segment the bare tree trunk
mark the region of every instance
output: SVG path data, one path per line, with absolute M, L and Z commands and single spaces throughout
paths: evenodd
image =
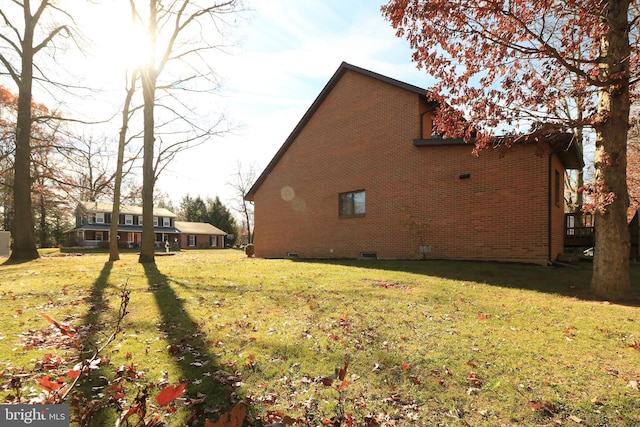
M 155 237 L 153 221 L 153 196 L 155 180 L 154 165 L 154 145 L 155 141 L 154 126 L 154 114 L 156 83 L 158 74 L 155 68 L 155 59 L 153 55 L 145 66 L 141 76 L 142 80 L 143 100 L 144 104 L 143 111 L 143 187 L 142 191 L 143 207 L 143 220 L 142 243 L 139 258 L 139 263 L 155 262 Z M 157 0 L 149 0 L 150 11 L 148 33 L 151 40 L 152 53 L 155 49 L 157 26 Z
M 629 66 L 630 50 L 628 38 L 628 1 L 606 2 L 605 16 L 610 30 L 603 36 L 601 43 L 601 56 L 603 61 L 600 72 L 603 79 L 615 79 L 614 84 L 600 88 L 599 93 L 598 113 L 599 121 L 597 128 L 595 161 L 596 173 L 595 179 L 597 203 L 604 207 L 605 211 L 596 215 L 596 247 L 591 287 L 596 294 L 602 297 L 612 299 L 621 299 L 627 297 L 631 289 L 629 272 L 630 238 L 626 215 L 629 203 L 626 177 L 627 137 L 630 106 L 629 91 Z
M 35 241 L 34 225 L 31 196 L 32 179 L 31 174 L 31 144 L 32 103 L 33 59 L 34 54 L 33 43 L 34 25 L 25 25 L 24 38 L 22 43 L 21 72 L 19 83 L 15 162 L 14 167 L 14 219 L 13 238 L 14 242 L 10 260 L 31 260 L 39 257 Z M 31 24 L 28 11 L 25 11 L 25 24 Z
M 112 220 L 110 230 L 109 261 L 116 261 L 120 259 L 119 254 L 119 249 L 117 236 L 120 208 L 121 191 L 123 175 L 124 154 L 126 142 L 126 137 L 129 124 L 130 107 L 136 87 L 137 76 L 137 72 L 133 72 L 131 78 L 130 86 L 128 86 L 126 97 L 122 113 L 122 126 L 119 133 L 117 158 L 114 187 L 113 205 L 112 212 Z

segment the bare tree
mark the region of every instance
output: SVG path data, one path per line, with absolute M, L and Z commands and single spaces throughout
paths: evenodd
M 34 79 L 46 82 L 51 82 L 43 72 L 44 68 L 35 66 L 35 56 L 48 49 L 56 49 L 55 41 L 62 37 L 71 37 L 71 27 L 67 24 L 57 24 L 58 20 L 69 23 L 73 21 L 68 13 L 59 8 L 56 1 L 42 0 L 33 4 L 31 0 L 14 0 L 10 2 L 4 2 L 0 14 L 0 18 L 4 24 L 0 28 L 0 42 L 5 49 L 0 50 L 0 62 L 18 88 L 18 103 L 15 148 L 14 187 L 14 205 L 15 211 L 13 233 L 14 243 L 10 260 L 28 260 L 38 258 L 34 230 L 34 220 L 32 211 L 31 194 L 32 179 L 31 172 L 31 130 L 33 121 L 32 108 L 32 92 Z M 12 20 L 10 7 L 20 13 L 21 19 Z
M 233 208 L 243 216 L 243 223 L 246 227 L 247 239 L 247 243 L 253 243 L 253 233 L 252 235 L 254 213 L 253 202 L 245 199 L 245 196 L 251 188 L 257 177 L 256 167 L 252 163 L 247 169 L 243 169 L 242 165 L 239 161 L 231 182 L 226 183 L 234 190 L 237 203 Z
M 211 30 L 217 30 L 215 36 L 224 35 L 221 31 L 229 15 L 237 12 L 238 0 L 203 2 L 196 0 L 174 1 L 162 3 L 158 0 L 129 0 L 132 15 L 139 24 L 145 27 L 150 45 L 150 56 L 141 68 L 143 108 L 143 227 L 142 244 L 139 259 L 141 263 L 154 262 L 155 240 L 153 225 L 153 196 L 156 179 L 168 163 L 181 151 L 205 142 L 212 137 L 227 132 L 222 116 L 208 124 L 198 117 L 196 105 L 186 105 L 186 98 L 178 94 L 188 92 L 191 96 L 209 92 L 217 87 L 215 70 L 209 64 L 205 53 L 222 47 L 213 43 Z M 203 90 L 200 85 L 213 82 L 213 87 Z M 178 65 L 170 69 L 169 63 Z M 160 77 L 166 75 L 166 81 Z
M 114 261 L 119 260 L 119 251 L 117 234 L 122 184 L 124 173 L 123 171 L 125 150 L 128 143 L 127 135 L 129 127 L 129 121 L 133 112 L 131 106 L 133 97 L 136 91 L 136 83 L 138 79 L 138 71 L 134 70 L 131 74 L 127 86 L 125 100 L 122 111 L 122 125 L 119 133 L 117 159 L 115 177 L 112 216 L 112 220 L 110 228 L 109 261 Z

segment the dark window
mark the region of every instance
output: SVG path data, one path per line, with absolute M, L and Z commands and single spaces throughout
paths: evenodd
M 359 191 L 341 193 L 339 196 L 339 211 L 340 217 L 344 217 L 361 216 L 365 215 L 366 196 L 364 189 Z

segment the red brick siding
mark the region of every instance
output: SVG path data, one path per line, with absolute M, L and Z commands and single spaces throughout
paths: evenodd
M 537 156 L 534 147 L 515 147 L 502 158 L 497 152 L 485 151 L 478 158 L 471 155 L 472 146 L 414 147 L 412 140 L 421 137 L 420 113 L 426 106 L 418 95 L 354 72 L 347 71 L 273 169 L 255 195 L 255 233 L 256 255 L 262 257 L 282 257 L 292 251 L 303 257 L 356 257 L 362 252 L 376 252 L 379 258 L 421 258 L 420 246 L 429 246 L 427 257 L 457 259 L 494 259 L 545 263 L 549 255 L 548 243 L 549 163 L 548 156 Z M 364 217 L 340 218 L 338 214 L 338 193 L 358 190 L 366 190 L 366 213 Z M 470 173 L 470 179 L 460 180 L 459 174 Z

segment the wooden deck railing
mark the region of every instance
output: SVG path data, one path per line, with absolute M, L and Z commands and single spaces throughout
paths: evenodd
M 565 216 L 565 246 L 582 247 L 590 247 L 594 246 L 595 231 L 594 222 L 594 217 L 592 214 L 572 213 L 567 213 Z

